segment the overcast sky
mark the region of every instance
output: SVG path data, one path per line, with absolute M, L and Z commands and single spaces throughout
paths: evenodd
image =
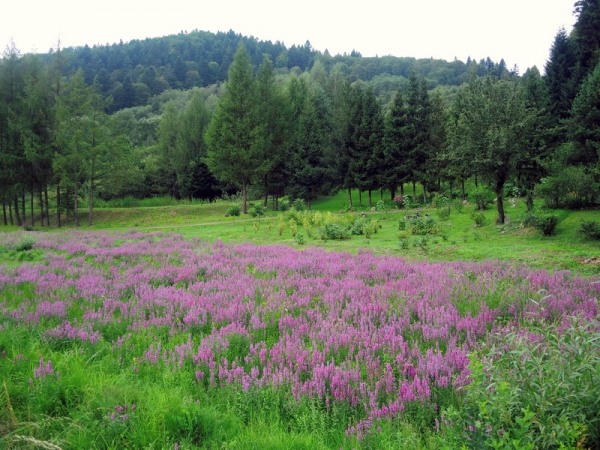
M 365 1 L 343 0 L 165 0 L 106 0 L 100 1 L 78 0 L 7 0 L 0 16 L 0 45 L 4 48 L 12 38 L 20 52 L 46 52 L 60 40 L 62 47 L 102 44 L 161 36 L 197 29 L 214 32 L 230 30 L 262 40 L 281 41 L 287 46 L 302 45 L 309 40 L 313 48 L 320 51 L 327 49 L 332 55 L 357 50 L 364 56 L 387 55 L 467 61 L 468 56 L 478 60 L 488 56 L 497 63 L 502 57 L 510 68 L 516 63 L 522 73 L 535 64 L 542 71 L 555 35 L 562 25 L 570 32 L 575 19 L 572 13 L 574 0 L 369 0 Z

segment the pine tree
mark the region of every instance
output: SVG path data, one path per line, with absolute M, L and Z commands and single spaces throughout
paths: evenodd
M 572 163 L 586 163 L 584 164 L 597 163 L 600 159 L 600 61 L 584 81 L 578 94 L 573 103 L 572 114 L 572 118 L 569 122 L 570 136 L 575 145 L 576 153 L 573 157 Z
M 408 160 L 409 150 L 409 145 L 407 141 L 407 128 L 408 123 L 406 107 L 402 92 L 402 88 L 398 88 L 395 95 L 390 112 L 385 118 L 385 141 L 384 151 L 385 161 L 382 176 L 383 186 L 385 186 L 390 190 L 391 198 L 395 198 L 396 188 L 404 183 L 409 174 L 409 164 Z
M 257 110 L 256 93 L 256 85 L 253 75 L 253 68 L 248 53 L 241 42 L 229 70 L 229 80 L 214 113 L 206 134 L 208 155 L 205 162 L 218 179 L 237 184 L 242 188 L 243 203 L 242 207 L 243 213 L 247 214 L 247 189 L 249 184 L 265 173 L 264 140 L 265 133 L 264 124 L 260 122 L 260 115 Z
M 409 80 L 409 86 L 407 96 L 407 143 L 409 147 L 409 179 L 413 184 L 413 195 L 415 195 L 415 184 L 420 181 L 425 189 L 427 184 L 427 164 L 430 156 L 431 122 L 430 124 L 431 104 L 429 98 L 425 78 L 419 80 L 413 71 Z
M 557 34 L 550 50 L 550 55 L 545 67 L 545 80 L 547 84 L 550 98 L 551 111 L 556 120 L 560 122 L 568 119 L 572 101 L 575 95 L 575 91 L 573 87 L 573 74 L 576 64 L 576 58 L 572 42 L 568 36 L 564 28 L 560 28 Z M 564 134 L 561 129 L 557 134 Z

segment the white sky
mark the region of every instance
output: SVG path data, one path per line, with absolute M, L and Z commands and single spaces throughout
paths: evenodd
M 572 15 L 574 0 L 370 0 L 366 1 L 344 0 L 165 0 L 7 0 L 0 16 L 0 45 L 3 50 L 12 38 L 22 54 L 33 51 L 46 52 L 60 40 L 62 47 L 102 44 L 161 36 L 197 29 L 214 32 L 230 30 L 262 40 L 281 41 L 287 46 L 302 45 L 309 40 L 313 48 L 320 51 L 327 49 L 332 55 L 357 50 L 364 56 L 386 55 L 466 60 L 468 56 L 478 60 L 488 56 L 497 63 L 502 57 L 510 68 L 516 63 L 521 71 L 536 64 L 542 72 L 557 30 L 563 25 L 569 32 L 576 18 Z

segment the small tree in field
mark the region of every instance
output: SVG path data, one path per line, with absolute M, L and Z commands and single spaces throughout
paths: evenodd
M 494 191 L 496 196 L 498 215 L 497 223 L 504 223 L 503 188 L 508 179 L 516 174 L 518 163 L 528 151 L 529 133 L 537 117 L 536 109 L 527 108 L 523 89 L 515 81 L 503 80 L 499 81 L 489 78 L 474 78 L 460 92 L 454 106 L 454 116 L 451 131 L 454 135 L 452 148 L 449 153 L 449 159 L 459 161 L 469 161 L 475 174 L 483 178 Z

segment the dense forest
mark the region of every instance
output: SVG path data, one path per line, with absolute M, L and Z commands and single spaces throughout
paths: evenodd
M 373 191 L 388 191 L 392 197 L 416 194 L 415 184 L 423 185 L 424 197 L 433 192 L 463 196 L 466 179 L 488 188 L 496 199 L 499 223 L 504 221 L 503 198 L 508 190 L 525 195 L 531 208 L 534 194 L 543 198 L 549 207 L 588 207 L 597 203 L 600 192 L 600 7 L 597 0 L 580 0 L 575 3 L 576 23 L 571 33 L 559 29 L 551 45 L 543 76 L 535 66 L 520 74 L 518 68 L 486 58 L 462 62 L 387 56 L 364 59 L 358 51 L 336 56 L 315 51 L 309 44 L 287 48 L 279 42 L 261 41 L 234 33 L 194 32 L 103 46 L 56 49 L 47 54 L 21 54 L 14 45 L 8 45 L 0 62 L 0 193 L 4 224 L 60 226 L 69 220 L 79 226 L 79 204 L 84 202 L 92 224 L 94 201 L 130 196 L 141 198 L 167 194 L 178 199 L 210 199 L 241 191 L 245 213 L 247 197 L 276 201 L 284 195 L 309 202 L 320 195 L 356 188 L 366 196 L 359 201 L 371 204 Z M 404 193 L 405 183 L 413 183 L 411 192 Z

